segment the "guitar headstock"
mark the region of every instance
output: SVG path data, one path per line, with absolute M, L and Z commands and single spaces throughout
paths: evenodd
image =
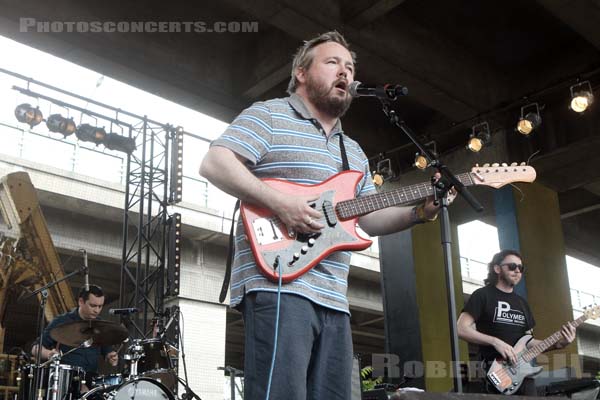
M 484 185 L 499 188 L 507 184 L 515 182 L 533 182 L 536 177 L 536 172 L 534 168 L 524 163 L 519 164 L 513 163 L 509 165 L 505 163 L 496 163 L 492 164 L 485 164 L 482 166 L 477 165 L 470 170 L 475 185 Z
M 600 315 L 600 305 L 596 305 L 592 306 L 589 306 L 585 307 L 583 313 L 587 319 L 597 319 Z

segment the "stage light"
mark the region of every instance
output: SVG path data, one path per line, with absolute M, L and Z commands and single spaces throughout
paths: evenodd
M 414 166 L 421 170 L 425 169 L 429 166 L 429 162 L 425 156 L 419 153 L 416 153 L 415 157 Z
M 171 144 L 171 171 L 169 191 L 169 203 L 174 204 L 180 202 L 182 198 L 183 168 L 183 141 L 184 131 L 182 127 L 178 127 L 173 133 Z
M 382 185 L 384 182 L 384 180 L 382 176 L 376 172 L 373 172 L 373 181 L 374 185 L 378 187 Z
M 127 137 L 114 133 L 108 133 L 105 137 L 103 144 L 109 149 L 126 153 L 131 154 L 136 148 L 136 144 L 134 139 Z
M 54 114 L 49 116 L 46 122 L 48 129 L 52 132 L 60 133 L 66 137 L 73 134 L 76 130 L 76 125 L 73 120 L 63 117 L 59 114 Z
M 387 158 L 379 161 L 378 160 L 377 166 L 377 170 L 383 177 L 385 180 L 392 178 L 394 174 L 391 165 L 391 159 Z
M 15 116 L 19 122 L 28 124 L 32 128 L 37 125 L 41 123 L 43 119 L 43 115 L 39 108 L 35 108 L 28 104 L 27 102 L 16 107 L 15 112 Z
M 98 128 L 93 126 L 89 124 L 81 124 L 77 129 L 75 133 L 78 139 L 82 141 L 92 142 L 98 145 L 104 142 L 106 135 L 106 131 L 102 128 Z
M 571 96 L 571 100 L 570 107 L 573 111 L 580 113 L 586 111 L 589 106 L 594 102 L 594 98 L 590 82 L 589 81 L 585 81 L 570 87 Z
M 472 133 L 470 134 L 467 146 L 468 149 L 473 152 L 477 152 L 481 151 L 483 147 L 491 143 L 491 136 L 488 122 L 483 122 L 472 127 Z
M 167 270 L 167 295 L 172 296 L 176 296 L 179 294 L 180 286 L 180 276 L 181 254 L 181 214 L 175 213 L 168 219 L 169 229 L 168 237 L 169 243 L 168 247 Z
M 539 106 L 536 102 L 528 105 L 521 108 L 521 116 L 517 124 L 517 131 L 522 134 L 527 136 L 533 132 L 536 128 L 540 126 L 542 121 L 539 110 Z M 529 109 L 533 109 L 534 110 L 525 114 L 525 111 Z

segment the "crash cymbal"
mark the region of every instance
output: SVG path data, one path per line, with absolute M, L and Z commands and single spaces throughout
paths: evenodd
M 119 344 L 124 341 L 128 336 L 128 332 L 126 328 L 116 323 L 103 320 L 84 320 L 65 323 L 54 328 L 50 332 L 50 336 L 58 342 L 69 346 L 76 347 L 80 345 L 87 340 L 92 339 L 93 341 L 92 346 L 111 345 Z

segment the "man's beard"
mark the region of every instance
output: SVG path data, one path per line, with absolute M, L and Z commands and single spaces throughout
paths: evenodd
M 308 98 L 314 105 L 318 109 L 322 112 L 334 118 L 338 118 L 344 115 L 348 109 L 352 101 L 352 97 L 348 95 L 348 91 L 344 97 L 332 95 L 332 90 L 335 90 L 335 85 L 340 82 L 336 81 L 331 87 L 326 85 L 313 78 L 311 74 L 307 75 L 306 87 Z
M 514 287 L 516 285 L 512 278 L 511 279 L 510 273 L 502 271 L 499 275 L 498 277 L 501 282 L 510 287 Z

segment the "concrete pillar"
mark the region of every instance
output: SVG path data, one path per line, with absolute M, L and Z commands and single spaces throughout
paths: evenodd
M 179 306 L 184 316 L 183 337 L 189 383 L 192 390 L 204 400 L 223 400 L 225 379 L 222 371 L 216 369 L 220 366 L 224 366 L 225 352 L 226 306 L 185 299 L 179 299 Z M 183 361 L 180 355 L 179 364 L 179 376 L 184 379 Z M 180 386 L 180 395 L 183 390 Z
M 445 392 L 453 389 L 450 325 L 450 317 L 448 309 L 448 293 L 446 285 L 446 272 L 441 241 L 440 222 L 417 225 L 413 230 L 413 250 L 414 254 L 419 312 L 423 357 L 426 367 L 426 387 L 428 391 Z M 452 262 L 456 309 L 457 316 L 463 308 L 462 281 L 458 249 L 458 238 L 456 225 L 452 224 Z M 459 341 L 460 359 L 468 362 L 468 347 L 463 341 Z
M 225 379 L 223 372 L 216 369 L 225 365 L 225 351 L 226 319 L 228 299 L 223 305 L 218 302 L 218 298 L 223 277 L 224 267 L 222 263 L 225 249 L 215 246 L 207 246 L 204 242 L 190 241 L 185 243 L 186 251 L 182 255 L 182 263 L 180 293 L 178 304 L 183 314 L 182 331 L 189 383 L 192 390 L 204 400 L 223 400 Z M 183 361 L 180 354 L 179 367 L 179 376 L 184 378 Z
M 425 378 L 407 382 L 413 386 L 423 385 L 427 391 L 445 392 L 453 389 L 450 331 L 445 270 L 441 243 L 439 222 L 417 225 L 412 230 L 387 236 L 380 239 L 384 305 L 386 328 L 386 350 L 398 356 L 400 360 L 400 368 L 406 373 L 407 364 L 418 365 L 421 371 L 408 371 L 417 373 L 424 372 Z M 458 251 L 456 226 L 453 226 L 453 274 L 457 314 L 463 308 L 462 283 Z M 466 344 L 460 342 L 460 360 L 468 361 L 468 350 Z

